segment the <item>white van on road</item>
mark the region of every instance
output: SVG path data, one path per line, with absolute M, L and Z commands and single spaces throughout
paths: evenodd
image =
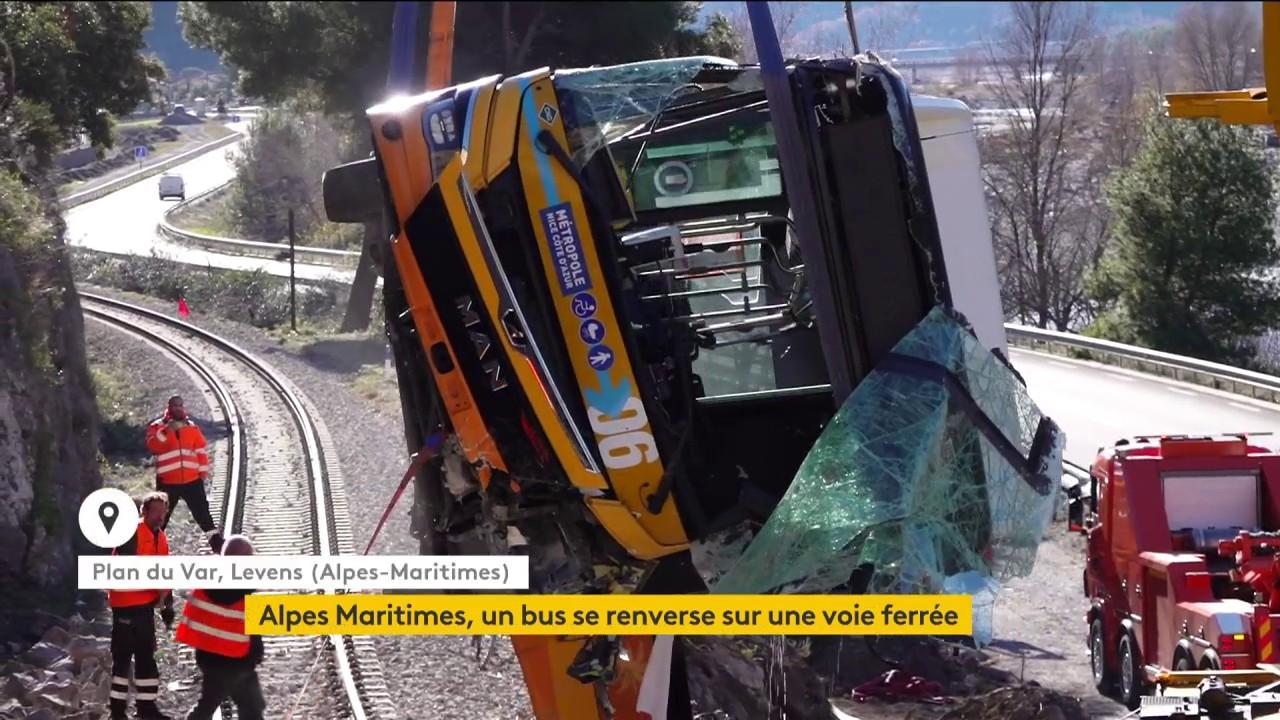
M 181 175 L 167 173 L 161 176 L 159 183 L 159 198 L 163 200 L 174 197 L 181 201 L 185 199 L 185 185 L 184 180 Z

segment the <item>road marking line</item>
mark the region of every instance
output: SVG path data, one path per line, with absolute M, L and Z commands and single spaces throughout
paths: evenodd
M 1263 411 L 1259 408 L 1235 402 L 1228 402 L 1227 404 L 1233 407 L 1250 412 L 1255 413 L 1260 413 Z
M 1166 389 L 1172 392 L 1180 394 L 1191 397 L 1199 397 L 1200 393 L 1195 392 L 1175 387 L 1166 386 Z
M 1132 383 L 1137 382 L 1137 378 L 1132 377 L 1130 376 L 1112 372 L 1106 372 L 1105 374 L 1114 379 L 1126 382 Z
M 1070 370 L 1078 370 L 1081 368 L 1079 366 L 1058 361 L 1050 360 L 1049 364 L 1062 368 Z

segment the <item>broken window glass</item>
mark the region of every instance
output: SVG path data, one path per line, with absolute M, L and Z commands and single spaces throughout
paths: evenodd
M 707 66 L 734 68 L 738 66 L 733 61 L 712 56 L 695 56 L 633 63 L 595 68 L 557 70 L 553 82 L 564 119 L 572 158 L 580 166 L 603 146 L 650 123 L 659 110 L 669 106 L 684 92 L 696 92 L 706 87 L 691 83 Z
M 726 572 L 707 569 L 717 593 L 823 593 L 841 588 L 869 593 L 944 593 L 984 586 L 982 579 L 1001 580 L 1030 573 L 1038 545 L 1052 518 L 1065 436 L 1039 411 L 1016 372 L 1002 359 L 982 346 L 960 316 L 936 307 L 849 396 L 810 451 L 776 510 Z M 975 628 L 989 619 L 975 617 Z

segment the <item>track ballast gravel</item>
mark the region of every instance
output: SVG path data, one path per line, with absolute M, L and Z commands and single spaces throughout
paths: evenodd
M 284 373 L 318 411 L 337 447 L 345 484 L 356 550 L 362 552 L 408 464 L 400 414 L 375 405 L 351 388 L 364 362 L 382 358 L 384 350 L 378 338 L 326 338 L 300 349 L 289 348 L 257 328 L 201 315 L 196 307 L 189 322 L 234 342 Z M 533 716 L 520 668 L 507 638 L 485 639 L 478 661 L 472 638 L 460 636 L 383 636 L 374 639 L 391 696 L 404 718 L 531 720 Z M 409 535 L 410 492 L 406 492 L 384 526 L 370 554 L 418 555 L 417 541 Z M 176 304 L 111 289 L 85 286 L 84 290 L 176 315 Z M 185 509 L 176 513 L 172 528 L 194 530 L 190 539 L 171 534 L 174 545 L 192 553 L 202 540 Z M 130 363 L 137 382 L 147 384 L 147 366 L 158 363 L 129 355 L 118 362 Z M 114 352 L 131 352 L 105 347 L 102 355 L 91 354 L 91 363 L 100 364 Z M 170 391 L 150 391 L 162 406 Z M 162 667 L 163 683 L 176 676 Z M 158 364 L 168 364 L 172 378 L 173 362 L 161 357 Z M 280 696 L 268 699 L 274 703 L 292 703 Z M 162 695 L 183 695 L 180 687 Z M 271 709 L 287 712 L 287 706 Z
M 310 554 L 318 550 L 310 517 L 310 483 L 297 450 L 302 445 L 292 416 L 285 410 L 273 388 L 244 363 L 176 330 L 112 309 L 107 314 L 147 328 L 173 340 L 196 355 L 230 389 L 245 431 L 249 448 L 244 487 L 244 520 L 236 525 L 253 538 L 257 554 Z M 265 658 L 258 670 L 265 696 L 274 702 L 268 717 L 302 716 L 339 718 L 346 714 L 341 692 L 325 688 L 325 680 L 333 675 L 331 652 L 324 637 L 270 637 L 265 639 Z M 206 492 L 214 516 L 220 516 L 226 493 L 228 447 L 223 409 L 200 391 L 210 390 L 202 385 L 184 395 L 196 420 L 209 440 L 212 470 Z M 192 649 L 173 642 L 171 628 L 157 633 L 168 684 L 165 702 L 188 708 L 194 703 L 196 668 Z M 174 554 L 207 554 L 209 549 L 181 506 L 168 525 Z M 118 342 L 150 349 L 149 341 L 115 328 Z M 169 359 L 162 351 L 153 351 L 158 360 Z

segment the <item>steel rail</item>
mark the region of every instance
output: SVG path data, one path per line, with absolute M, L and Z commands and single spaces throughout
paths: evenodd
M 235 358 L 263 378 L 286 404 L 303 440 L 303 451 L 306 458 L 312 495 L 312 519 L 315 526 L 320 555 L 334 555 L 338 529 L 329 509 L 331 498 L 327 474 L 315 424 L 308 411 L 280 374 L 234 343 L 213 333 L 144 307 L 107 297 L 81 291 L 82 305 L 84 301 L 132 314 L 178 329 L 216 347 Z M 333 652 L 340 682 L 353 716 L 358 720 L 365 720 L 368 716 L 349 651 L 348 637 L 329 634 L 328 640 Z M 190 353 L 158 335 L 130 325 L 129 329 L 160 343 L 189 364 L 201 367 L 197 371 L 203 378 L 212 380 L 226 390 L 207 367 Z M 242 506 L 246 495 L 240 474 L 236 496 L 238 505 L 230 503 L 230 485 L 227 504 L 228 510 Z M 227 514 L 226 528 L 238 529 L 244 521 L 242 513 Z M 85 305 L 85 312 L 101 317 L 110 316 Z M 245 455 L 241 449 L 237 461 L 243 464 Z

